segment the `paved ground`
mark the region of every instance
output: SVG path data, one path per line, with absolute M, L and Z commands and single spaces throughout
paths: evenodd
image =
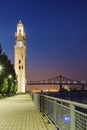
M 0 130 L 54 130 L 54 127 L 46 121 L 46 118 L 41 115 L 36 108 L 33 103 L 30 96 L 25 94 L 23 95 L 19 95 L 3 99 L 0 100 Z

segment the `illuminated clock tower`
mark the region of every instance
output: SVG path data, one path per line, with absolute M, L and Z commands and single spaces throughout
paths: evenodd
M 26 51 L 25 36 L 24 27 L 21 21 L 20 20 L 17 26 L 17 32 L 15 34 L 15 38 L 14 53 L 14 57 L 15 71 L 17 76 L 18 86 L 18 91 L 16 92 L 21 93 L 25 93 L 25 84 L 26 80 L 25 75 L 25 71 L 26 57 Z

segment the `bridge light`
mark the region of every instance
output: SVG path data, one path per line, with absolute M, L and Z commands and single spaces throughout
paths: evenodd
M 65 81 L 62 82 L 65 83 Z
M 83 79 L 82 84 L 85 84 L 86 81 L 85 82 Z
M 59 81 L 55 81 L 58 83 L 59 83 Z
M 52 83 L 54 83 L 54 80 L 52 80 Z
M 48 83 L 48 81 L 45 81 L 45 83 Z
M 40 81 L 40 83 L 43 83 L 43 81 Z
M 69 80 L 68 83 L 71 83 Z
M 73 81 L 74 84 L 78 83 L 76 82 L 78 81 Z

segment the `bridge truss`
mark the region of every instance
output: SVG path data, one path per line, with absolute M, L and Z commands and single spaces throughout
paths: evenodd
M 81 85 L 82 86 L 82 90 L 84 90 L 84 86 L 87 85 L 87 83 L 85 81 L 81 81 L 73 80 L 69 78 L 65 78 L 67 77 L 60 75 L 46 80 L 33 81 L 29 81 L 28 80 L 27 85 L 46 85 L 46 84 L 50 85 L 54 84 L 52 85 L 60 85 L 60 91 L 62 91 L 62 85 Z

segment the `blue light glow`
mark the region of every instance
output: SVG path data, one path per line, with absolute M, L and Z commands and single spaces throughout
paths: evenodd
M 70 122 L 71 120 L 70 116 L 64 116 L 64 122 Z

